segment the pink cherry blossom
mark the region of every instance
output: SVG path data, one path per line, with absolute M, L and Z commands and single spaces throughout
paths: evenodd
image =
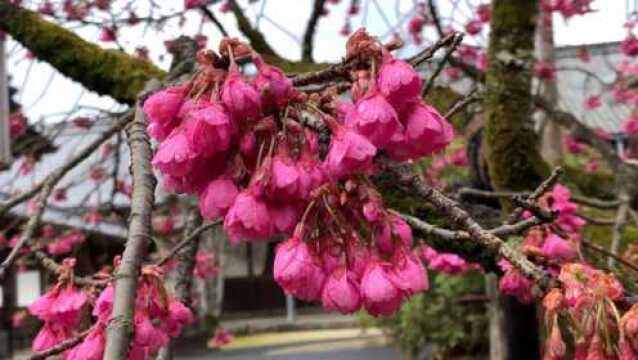
M 189 113 L 184 123 L 186 134 L 190 147 L 194 153 L 205 156 L 209 156 L 219 152 L 223 152 L 227 150 L 231 144 L 232 138 L 236 131 L 234 124 L 229 116 L 221 105 L 217 103 L 208 103 L 207 105 L 200 108 Z
M 368 171 L 372 166 L 372 160 L 376 153 L 376 147 L 365 138 L 354 131 L 338 126 L 331 140 L 327 156 L 324 162 L 324 166 L 328 174 L 335 178 L 340 178 L 359 171 Z
M 239 193 L 226 215 L 224 221 L 224 228 L 228 235 L 231 242 L 236 244 L 241 240 L 250 240 L 266 238 L 272 234 L 273 230 L 273 225 L 270 221 L 269 212 L 266 203 L 255 195 L 250 188 Z
M 229 178 L 225 177 L 221 177 L 210 182 L 199 196 L 199 204 L 200 212 L 205 219 L 212 220 L 216 220 L 217 218 L 226 214 L 228 210 L 233 204 L 239 192 L 239 191 L 235 183 Z
M 575 154 L 580 154 L 584 152 L 587 148 L 587 146 L 568 135 L 564 135 L 566 136 L 563 136 L 563 142 L 567 151 L 570 153 Z
M 411 295 L 428 290 L 429 284 L 426 270 L 420 260 L 415 256 L 409 252 L 402 250 L 396 253 L 392 260 L 393 268 L 390 273 L 393 284 L 407 295 Z
M 459 256 L 455 254 L 449 253 L 442 253 L 440 254 L 436 254 L 428 260 L 428 267 L 433 270 L 439 272 L 450 274 L 457 274 L 462 273 L 470 269 L 471 267 L 464 259 Z
M 465 26 L 465 29 L 468 34 L 472 35 L 476 35 L 482 32 L 484 22 L 479 19 L 469 21 Z
M 623 132 L 628 135 L 633 136 L 638 134 L 638 117 L 632 115 L 625 119 L 624 123 L 623 124 Z
M 479 20 L 484 23 L 488 23 L 491 19 L 491 6 L 488 4 L 481 4 L 476 8 L 476 12 Z
M 372 144 L 378 148 L 382 148 L 390 141 L 391 135 L 402 127 L 398 120 L 398 116 L 395 110 L 386 100 L 382 94 L 373 86 L 368 89 L 368 91 L 365 96 L 359 99 L 355 105 L 355 110 L 347 115 L 345 124 L 354 129 L 369 140 Z
M 408 102 L 412 101 L 420 96 L 422 82 L 420 76 L 412 66 L 406 62 L 390 55 L 386 54 L 384 58 L 377 77 L 377 82 L 379 90 L 386 98 L 389 103 L 400 111 Z
M 253 61 L 257 68 L 258 72 L 257 76 L 255 79 L 255 85 L 262 95 L 262 104 L 267 108 L 277 108 L 286 104 L 291 98 L 294 91 L 291 80 L 278 68 L 271 65 L 266 64 L 261 56 L 257 55 L 253 57 Z
M 361 281 L 361 295 L 363 300 L 363 304 L 365 308 L 372 316 L 389 315 L 397 311 L 399 308 L 403 299 L 403 292 L 396 286 L 392 280 L 391 266 L 390 264 L 373 261 L 367 267 Z
M 292 237 L 277 246 L 273 268 L 273 273 L 275 281 L 287 292 L 304 301 L 312 301 L 317 299 L 321 296 L 321 292 L 326 276 L 321 267 L 319 258 L 299 236 L 301 235 L 297 233 Z
M 573 246 L 570 242 L 552 233 L 546 237 L 542 248 L 542 254 L 549 258 L 554 259 L 561 261 L 570 261 L 575 259 L 577 255 L 576 251 Z
M 533 301 L 532 293 L 531 292 L 532 282 L 516 270 L 515 269 L 507 271 L 503 277 L 499 280 L 499 289 L 504 294 L 516 297 L 521 303 L 529 303 Z
M 194 161 L 197 155 L 191 148 L 190 142 L 188 140 L 188 135 L 184 128 L 177 128 L 160 144 L 152 161 L 153 166 L 159 169 L 164 175 L 181 176 L 185 175 L 192 170 Z
M 343 314 L 350 314 L 360 309 L 361 305 L 361 299 L 359 285 L 351 272 L 343 268 L 340 268 L 333 271 L 331 275 L 327 278 L 326 282 L 323 288 L 321 298 L 324 309 L 329 310 L 336 310 Z
M 106 343 L 106 337 L 105 335 L 106 327 L 104 323 L 97 323 L 80 344 L 71 349 L 70 351 L 65 354 L 65 360 L 102 360 Z
M 178 115 L 182 107 L 185 103 L 185 98 L 187 90 L 184 86 L 177 86 L 164 89 L 157 92 L 150 96 L 144 103 L 143 110 L 149 122 L 147 129 L 150 136 L 159 141 L 163 140 L 179 125 L 180 121 Z
M 201 279 L 210 279 L 215 277 L 219 272 L 219 268 L 216 263 L 214 254 L 201 250 L 196 253 L 195 262 L 195 266 L 193 270 L 193 274 L 197 277 Z
M 584 106 L 586 110 L 593 110 L 598 108 L 602 105 L 601 101 L 600 96 L 596 95 L 588 96 L 585 100 Z
M 233 117 L 236 121 L 243 122 L 249 120 L 259 120 L 262 108 L 261 98 L 259 93 L 255 87 L 246 81 L 240 74 L 236 64 L 232 63 L 230 70 L 221 90 L 221 99 L 224 104 Z
M 411 104 L 407 109 L 404 121 L 405 125 L 405 133 L 403 136 L 393 140 L 386 150 L 389 156 L 398 161 L 417 158 L 438 152 L 450 143 L 454 137 L 454 131 L 451 125 L 434 108 L 419 101 Z

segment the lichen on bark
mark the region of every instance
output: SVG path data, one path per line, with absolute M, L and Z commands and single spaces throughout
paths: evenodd
M 494 0 L 493 5 L 493 13 L 488 54 L 490 64 L 486 76 L 486 94 L 484 103 L 486 120 L 485 142 L 487 146 L 488 167 L 492 185 L 497 190 L 511 190 L 518 191 L 534 189 L 549 173 L 549 168 L 540 156 L 537 136 L 534 132 L 531 114 L 532 110 L 531 81 L 532 75 L 535 23 L 538 5 L 536 0 Z M 510 203 L 504 203 L 506 209 L 510 208 Z

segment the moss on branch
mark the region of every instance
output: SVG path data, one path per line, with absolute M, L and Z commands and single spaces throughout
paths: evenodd
M 70 31 L 60 26 L 45 20 L 36 13 L 19 7 L 6 0 L 0 0 L 0 30 L 6 32 L 28 49 L 39 59 L 48 63 L 61 73 L 75 81 L 81 83 L 84 87 L 101 95 L 108 95 L 123 103 L 133 103 L 146 82 L 152 78 L 160 78 L 166 75 L 163 71 L 147 61 L 131 56 L 118 50 L 107 50 L 87 41 Z
M 538 5 L 537 1 L 529 0 L 495 0 L 493 4 L 493 12 L 488 53 L 490 65 L 486 77 L 486 88 L 485 107 L 487 123 L 485 132 L 488 155 L 489 172 L 493 187 L 497 190 L 509 190 L 520 191 L 534 189 L 549 173 L 549 168 L 542 159 L 538 150 L 538 140 L 534 131 L 531 117 L 532 109 L 531 85 L 534 43 L 535 21 Z

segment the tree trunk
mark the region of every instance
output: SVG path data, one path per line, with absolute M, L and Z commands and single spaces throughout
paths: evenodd
M 533 0 L 494 0 L 489 47 L 488 51 L 489 65 L 486 76 L 486 95 L 484 104 L 486 117 L 485 143 L 487 152 L 489 173 L 493 188 L 497 191 L 509 190 L 518 191 L 533 190 L 550 171 L 538 152 L 538 140 L 533 128 L 531 86 L 536 15 L 538 10 L 538 2 Z M 506 355 L 508 359 L 535 360 L 540 358 L 539 330 L 535 307 L 518 303 L 514 298 L 507 297 L 502 300 L 505 317 Z M 512 203 L 503 198 L 502 205 L 505 214 L 512 208 Z

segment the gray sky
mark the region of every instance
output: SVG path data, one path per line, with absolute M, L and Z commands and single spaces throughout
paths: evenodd
M 77 104 L 110 109 L 117 105 L 111 100 L 85 91 L 78 85 L 58 74 L 47 64 L 25 60 L 25 50 L 10 42 L 8 47 L 12 51 L 9 63 L 9 71 L 13 78 L 13 84 L 21 88 L 22 92 L 18 98 L 26 109 L 26 113 L 33 122 L 42 116 L 67 112 Z M 594 43 L 621 40 L 627 31 L 622 27 L 626 16 L 626 0 L 595 0 L 593 6 L 596 12 L 566 21 L 557 16 L 555 20 L 555 40 L 558 45 L 568 45 Z M 294 59 L 299 58 L 299 47 L 296 39 L 300 38 L 310 11 L 311 0 L 266 0 L 259 26 L 275 49 L 283 56 Z M 182 34 L 193 35 L 201 30 L 209 37 L 208 45 L 215 48 L 220 38 L 216 29 L 209 24 L 202 26 L 198 12 L 189 12 L 185 26 L 180 28 L 175 21 L 167 23 L 161 30 L 145 29 L 141 26 L 127 29 L 120 34 L 121 43 L 129 52 L 143 44 L 150 49 L 151 58 L 165 68 L 168 64 L 168 59 L 160 60 L 160 55 L 164 53 L 163 40 L 174 38 Z M 353 30 L 364 25 L 373 33 L 379 36 L 387 35 L 395 31 L 405 31 L 405 25 L 399 26 L 414 5 L 412 0 L 397 1 L 393 0 L 362 0 L 362 13 L 351 22 Z M 315 40 L 315 56 L 318 61 L 336 61 L 344 54 L 345 38 L 337 34 L 344 23 L 344 11 L 349 1 L 342 0 L 341 4 L 330 7 L 331 15 L 321 19 Z M 231 34 L 239 36 L 232 14 L 218 14 L 219 17 Z M 163 0 L 161 4 L 165 13 L 172 13 L 184 6 L 182 0 Z M 94 27 L 80 29 L 80 35 L 94 42 L 100 31 Z M 452 17 L 461 24 L 466 22 L 470 13 L 468 9 L 460 7 Z M 247 14 L 254 20 L 264 1 L 248 7 Z M 443 0 L 440 3 L 442 16 L 450 16 L 450 2 Z M 484 43 L 485 33 L 481 39 L 468 39 L 469 43 Z M 467 0 L 466 3 L 480 3 L 476 0 Z M 51 117 L 50 121 L 60 120 L 60 117 Z M 409 46 L 404 52 L 415 51 Z M 47 91 L 42 92 L 48 82 Z M 140 9 L 139 13 L 143 14 L 145 9 Z M 393 30 L 389 25 L 396 26 Z

